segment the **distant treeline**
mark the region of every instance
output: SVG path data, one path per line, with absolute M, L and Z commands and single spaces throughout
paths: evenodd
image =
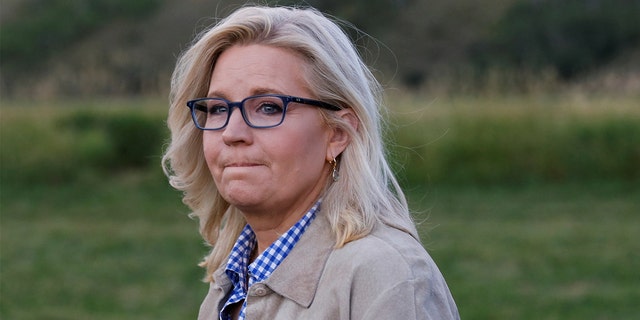
M 11 72 L 16 72 L 39 63 L 45 58 L 84 38 L 100 28 L 123 19 L 143 18 L 150 13 L 160 5 L 161 0 L 102 0 L 80 1 L 57 0 L 39 1 L 31 0 L 22 2 L 16 9 L 12 16 L 3 19 L 2 28 L 2 44 L 0 51 L 2 56 L 3 68 L 9 68 Z
M 553 73 L 562 81 L 570 81 L 599 68 L 624 52 L 638 49 L 640 41 L 640 0 L 494 0 L 488 1 L 460 0 L 456 1 L 380 0 L 339 1 L 335 0 L 280 0 L 260 3 L 287 5 L 311 5 L 340 19 L 346 20 L 379 41 L 375 41 L 354 30 L 349 30 L 361 49 L 366 60 L 379 71 L 409 87 L 419 87 L 432 78 L 447 74 L 460 74 L 468 78 L 497 69 L 509 73 Z M 238 1 L 154 0 L 129 1 L 125 0 L 26 0 L 10 1 L 4 5 L 1 24 L 0 55 L 2 66 L 1 88 L 4 94 L 10 96 L 27 92 L 68 95 L 87 94 L 146 94 L 164 90 L 176 56 L 188 43 L 195 33 L 239 6 Z

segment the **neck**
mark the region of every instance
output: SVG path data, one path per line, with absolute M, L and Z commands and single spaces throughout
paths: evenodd
M 258 212 L 254 211 L 247 212 L 242 211 L 247 222 L 251 227 L 255 234 L 257 242 L 257 251 L 256 256 L 265 250 L 283 234 L 285 233 L 305 215 L 318 200 L 314 200 L 313 202 L 299 206 L 295 206 L 289 210 L 284 211 L 268 210 Z
M 244 215 L 247 222 L 251 227 L 255 234 L 257 242 L 257 254 L 261 253 L 297 222 L 306 212 L 299 212 L 295 214 L 289 214 L 285 216 L 271 215 L 270 214 L 260 215 L 249 214 L 245 213 Z

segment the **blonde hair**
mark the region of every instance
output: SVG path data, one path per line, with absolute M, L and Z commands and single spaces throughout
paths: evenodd
M 232 45 L 259 44 L 289 49 L 299 54 L 308 65 L 304 74 L 314 98 L 353 110 L 359 122 L 357 130 L 330 111 L 322 111 L 328 126 L 345 130 L 350 135 L 350 143 L 340 156 L 340 179 L 329 184 L 323 197 L 322 210 L 329 220 L 336 238 L 336 247 L 365 236 L 380 222 L 396 227 L 418 238 L 417 232 L 410 216 L 406 200 L 386 160 L 382 134 L 382 118 L 380 114 L 382 88 L 362 60 L 350 39 L 338 25 L 314 9 L 279 7 L 251 7 L 239 9 L 198 36 L 190 47 L 179 57 L 171 82 L 170 108 L 167 122 L 171 132 L 171 141 L 163 157 L 163 166 L 171 185 L 184 193 L 183 202 L 193 210 L 192 215 L 199 218 L 201 235 L 213 249 L 200 265 L 207 268 L 207 280 L 212 282 L 212 272 L 225 263 L 238 235 L 246 223 L 239 211 L 220 197 L 204 159 L 201 132 L 193 124 L 185 101 L 207 95 L 209 80 L 217 57 Z

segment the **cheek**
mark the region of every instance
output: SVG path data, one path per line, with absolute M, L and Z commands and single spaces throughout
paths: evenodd
M 322 168 L 324 164 L 326 155 L 326 142 L 323 138 L 322 132 L 318 129 L 315 134 L 305 135 L 298 134 L 296 139 L 285 146 L 281 146 L 279 159 L 284 164 L 283 169 L 294 175 L 316 175 Z
M 203 155 L 204 153 L 205 160 L 209 168 L 212 172 L 210 173 L 214 174 L 213 169 L 217 167 L 215 161 L 215 160 L 219 158 L 220 151 L 218 139 L 214 136 L 208 132 L 203 133 L 202 141 Z

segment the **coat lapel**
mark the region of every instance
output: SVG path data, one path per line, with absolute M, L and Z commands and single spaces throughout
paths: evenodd
M 296 245 L 289 254 L 276 269 L 265 282 L 273 291 L 289 299 L 306 308 L 310 306 L 314 298 L 319 282 L 321 276 L 328 258 L 335 246 L 335 238 L 326 217 L 319 211 L 317 217 L 311 223 Z

